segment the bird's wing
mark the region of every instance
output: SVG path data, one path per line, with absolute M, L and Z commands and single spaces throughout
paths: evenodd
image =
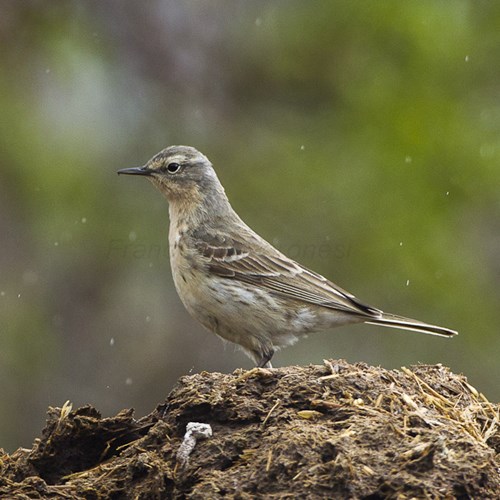
M 328 308 L 339 310 L 370 317 L 379 317 L 381 312 L 377 309 L 366 305 L 358 301 L 355 297 L 322 276 L 302 266 L 279 252 L 272 247 L 261 247 L 257 246 L 258 250 L 251 250 L 248 245 L 227 236 L 208 237 L 205 234 L 203 239 L 196 242 L 197 249 L 204 257 L 211 272 L 219 276 L 264 288 L 271 292 L 284 297 Z

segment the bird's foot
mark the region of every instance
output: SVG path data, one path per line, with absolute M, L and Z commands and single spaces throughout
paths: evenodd
M 254 376 L 261 378 L 267 378 L 271 376 L 272 376 L 272 369 L 265 367 L 267 368 L 261 367 L 255 367 L 251 369 L 246 371 L 240 376 L 236 379 L 236 382 L 240 382 L 248 379 Z

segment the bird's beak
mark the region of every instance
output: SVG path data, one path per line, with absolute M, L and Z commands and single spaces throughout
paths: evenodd
M 141 167 L 126 168 L 117 171 L 118 174 L 136 175 L 140 175 L 149 176 L 152 174 L 150 170 L 145 167 L 147 166 L 143 166 Z

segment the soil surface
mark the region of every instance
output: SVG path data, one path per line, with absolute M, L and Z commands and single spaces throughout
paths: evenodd
M 49 408 L 47 424 L 31 449 L 19 449 L 10 455 L 0 452 L 0 499 L 147 499 L 180 498 L 210 499 L 227 498 L 351 498 L 355 499 L 408 498 L 500 498 L 500 454 L 499 405 L 491 403 L 467 383 L 465 376 L 452 374 L 446 367 L 421 365 L 409 369 L 391 370 L 332 360 L 320 366 L 238 370 L 232 374 L 206 373 L 183 377 L 165 401 L 146 417 L 135 419 L 132 410 L 124 410 L 112 418 L 103 418 L 91 405 L 73 410 L 69 404 L 59 408 Z

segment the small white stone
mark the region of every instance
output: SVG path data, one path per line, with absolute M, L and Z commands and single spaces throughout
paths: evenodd
M 212 436 L 212 429 L 209 424 L 194 422 L 189 422 L 186 427 L 186 432 L 183 441 L 179 447 L 176 457 L 182 468 L 187 465 L 190 456 L 196 445 L 197 439 L 205 439 Z

